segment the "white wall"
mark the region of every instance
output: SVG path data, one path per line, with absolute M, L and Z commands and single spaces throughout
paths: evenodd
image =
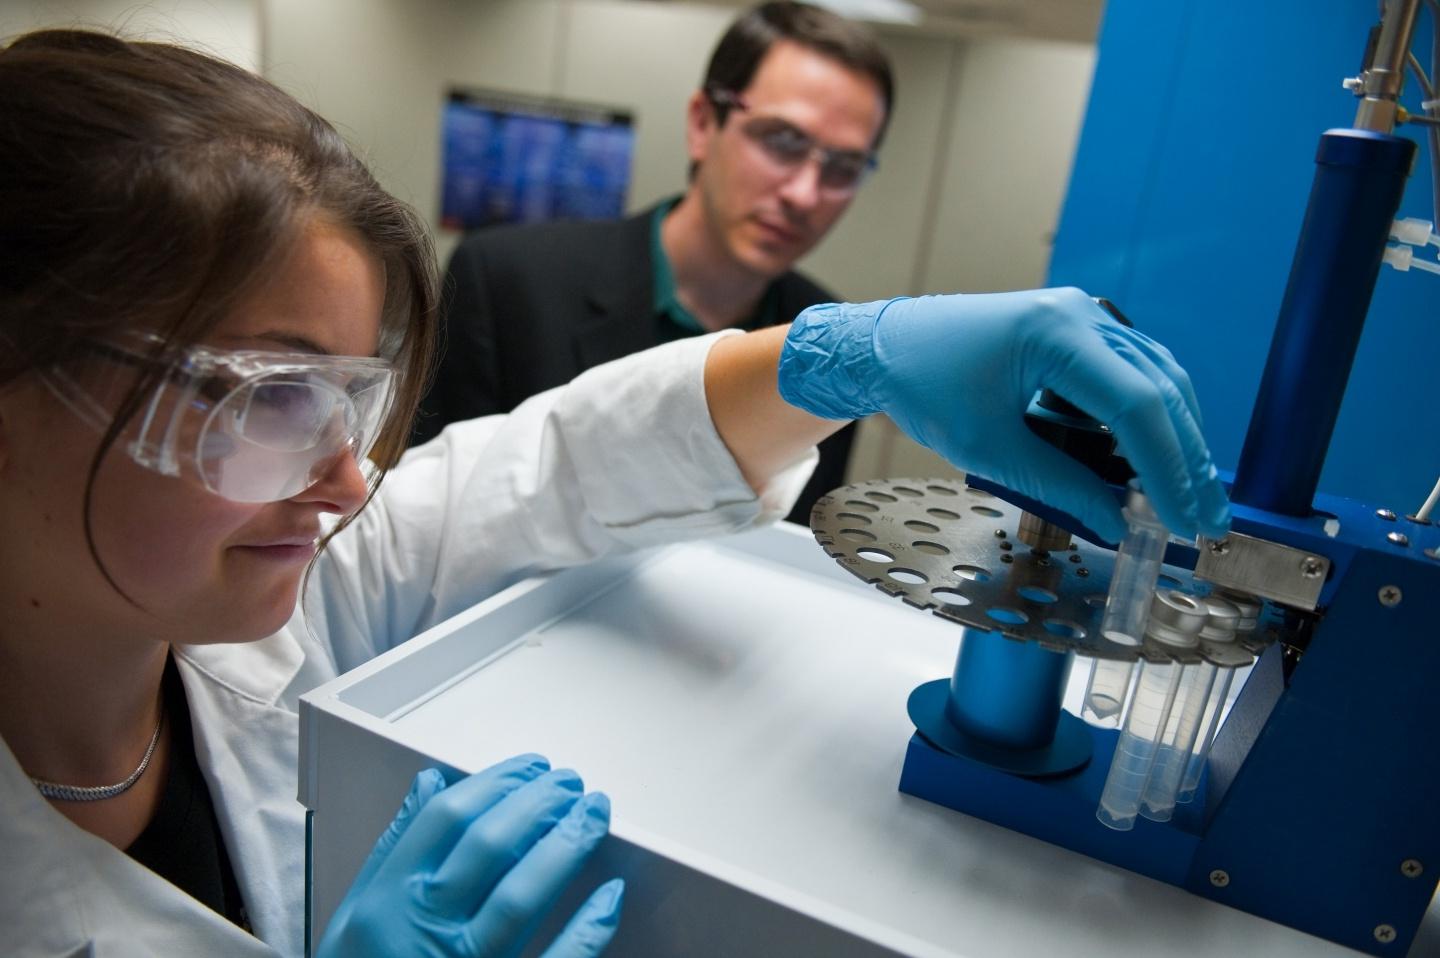
M 0 0 L 0 35 L 73 19 L 191 40 L 233 60 L 254 66 L 340 127 L 371 164 L 383 185 L 425 213 L 435 228 L 442 258 L 459 238 L 438 228 L 441 103 L 451 86 L 474 86 L 620 106 L 636 116 L 636 144 L 629 205 L 634 210 L 685 187 L 684 101 L 699 82 L 709 51 L 737 11 L 733 6 L 629 0 L 155 0 Z M 867 182 L 847 216 L 801 267 L 844 299 L 862 301 L 902 294 L 1023 288 L 1042 284 L 1095 61 L 1092 45 L 998 37 L 964 39 L 889 29 L 881 34 L 897 73 L 897 107 L 876 174 Z M 878 419 L 864 424 L 852 465 L 851 477 L 947 473 L 949 467 Z
M 132 0 L 3 0 L 0 4 L 0 39 L 39 28 L 59 26 L 79 26 L 119 30 L 132 37 L 177 42 L 205 51 L 251 69 L 259 69 L 261 62 L 261 23 L 256 0 L 154 0 L 145 4 Z

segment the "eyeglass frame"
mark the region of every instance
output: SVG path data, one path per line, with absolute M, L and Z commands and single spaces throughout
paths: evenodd
M 723 126 L 729 111 L 734 110 L 750 114 L 758 119 L 772 119 L 808 143 L 809 147 L 805 155 L 792 161 L 777 156 L 760 140 L 742 130 L 748 141 L 760 148 L 769 160 L 787 169 L 791 177 L 812 157 L 818 163 L 817 188 L 828 193 L 847 196 L 854 194 L 874 170 L 878 168 L 878 153 L 874 150 L 850 150 L 822 145 L 815 137 L 782 117 L 762 117 L 754 114 L 752 108 L 739 93 L 724 88 L 711 86 L 702 91 L 716 113 L 718 124 Z M 853 182 L 844 186 L 827 185 L 824 181 L 825 169 L 834 167 L 830 164 L 835 157 L 863 158 L 863 163 Z

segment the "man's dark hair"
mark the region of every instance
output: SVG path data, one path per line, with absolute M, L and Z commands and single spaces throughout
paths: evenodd
M 884 114 L 872 148 L 878 148 L 887 128 L 893 105 L 894 83 L 889 60 L 873 33 L 865 27 L 822 8 L 799 2 L 767 2 L 752 8 L 733 23 L 715 48 L 706 70 L 702 87 L 706 92 L 720 90 L 739 93 L 749 86 L 762 60 L 777 41 L 790 41 L 831 59 L 873 80 L 881 92 Z M 725 105 L 715 104 L 718 123 L 723 125 L 729 110 Z

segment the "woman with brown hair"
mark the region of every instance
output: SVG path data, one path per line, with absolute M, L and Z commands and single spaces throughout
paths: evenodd
M 303 810 L 294 798 L 299 695 L 527 575 L 625 549 L 746 528 L 784 515 L 814 461 L 813 444 L 850 417 L 882 409 L 949 457 L 1067 510 L 1103 535 L 1118 528 L 1119 513 L 1090 480 L 1025 444 L 1019 413 L 1043 381 L 1115 424 L 1163 515 L 1178 533 L 1224 525 L 1224 498 L 1197 430 L 1185 375 L 1159 346 L 1117 327 L 1078 290 L 928 299 L 828 308 L 786 329 L 684 340 L 595 369 L 503 416 L 457 423 L 384 475 L 366 456 L 407 433 L 432 351 L 436 291 L 431 247 L 415 215 L 382 191 L 330 125 L 260 78 L 195 52 L 83 32 L 51 31 L 21 37 L 0 50 L 0 841 L 0 922 L 7 952 L 22 954 L 299 954 L 304 951 Z M 424 771 L 325 932 L 319 955 L 513 955 L 608 828 L 609 802 L 539 756 L 522 756 L 457 781 Z M 622 888 L 614 881 L 599 887 L 545 954 L 597 955 L 616 929 Z

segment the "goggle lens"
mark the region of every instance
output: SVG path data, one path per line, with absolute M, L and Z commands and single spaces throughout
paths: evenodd
M 742 128 L 747 136 L 773 164 L 782 170 L 792 171 L 806 161 L 812 154 L 818 158 L 819 180 L 821 187 L 838 192 L 846 192 L 856 189 L 874 164 L 873 155 L 866 152 L 832 149 L 818 145 L 808 134 L 783 121 L 765 118 L 754 118 Z
M 262 378 L 248 383 L 227 396 L 212 413 L 200 437 L 196 460 L 207 488 L 229 500 L 250 502 L 273 501 L 291 497 L 319 480 L 340 454 L 363 458 L 375 443 L 388 405 L 391 377 L 389 369 L 380 369 L 367 376 L 355 376 L 343 385 L 329 381 L 308 381 L 292 378 Z

